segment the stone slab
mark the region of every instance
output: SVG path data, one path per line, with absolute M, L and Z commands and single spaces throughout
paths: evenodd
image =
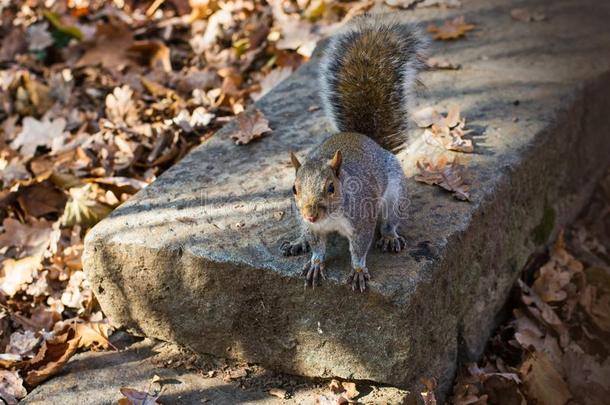
M 478 27 L 463 40 L 433 43 L 432 53 L 463 65 L 459 71 L 427 71 L 421 78 L 427 87 L 419 104 L 445 107 L 454 102 L 460 104 L 476 145 L 474 154 L 458 156 L 472 185 L 472 202 L 459 202 L 441 190 L 409 180 L 410 213 L 401 230 L 409 244 L 405 252 L 394 256 L 371 252 L 368 262 L 373 278 L 367 294 L 352 293 L 345 285 L 349 267 L 346 241 L 334 239 L 328 261 L 328 280 L 320 288 L 304 291 L 300 272 L 305 257 L 285 258 L 278 252 L 281 241 L 296 236 L 296 222 L 290 204 L 293 170 L 289 165 L 288 150 L 305 154 L 331 131 L 321 111 L 308 111 L 317 104 L 316 57 L 256 104 L 269 120 L 274 133 L 246 146 L 235 146 L 228 136 L 235 123 L 231 123 L 103 221 L 87 235 L 84 259 L 85 271 L 105 312 L 115 324 L 144 335 L 182 344 L 198 352 L 239 358 L 287 372 L 311 376 L 373 380 L 409 388 L 423 376 L 438 378 L 441 393 L 448 389 L 459 359 L 475 359 L 481 352 L 512 285 L 529 254 L 544 245 L 552 233 L 576 215 L 610 161 L 610 3 L 591 0 L 530 1 L 528 7 L 542 6 L 549 20 L 537 23 L 513 22 L 509 11 L 519 5 L 509 0 L 471 0 L 460 9 L 404 11 L 404 18 L 426 24 L 461 15 Z M 413 130 L 414 140 L 401 157 L 406 174 L 413 176 L 417 159 L 445 154 L 417 138 L 422 131 Z
M 120 387 L 127 387 L 146 392 L 154 376 L 158 376 L 162 389 L 158 402 L 164 404 L 188 405 L 195 404 L 227 405 L 244 404 L 270 405 L 275 404 L 293 405 L 300 404 L 313 404 L 318 396 L 330 396 L 331 392 L 327 385 L 304 381 L 296 382 L 290 376 L 274 375 L 268 376 L 265 370 L 236 381 L 228 381 L 223 378 L 222 370 L 215 372 L 214 377 L 206 377 L 206 373 L 190 367 L 162 367 L 172 359 L 180 359 L 179 350 L 175 347 L 149 339 L 139 340 L 118 332 L 121 336 L 117 342 L 116 334 L 111 338 L 120 350 L 116 352 L 85 352 L 74 356 L 60 373 L 33 390 L 20 403 L 28 405 L 46 405 L 50 404 L 65 405 L 105 405 L 116 404 L 123 396 L 120 392 Z M 359 402 L 366 403 L 402 404 L 411 395 L 407 392 L 396 388 L 361 385 Z M 289 399 L 280 399 L 269 394 L 271 388 L 285 389 L 289 394 Z

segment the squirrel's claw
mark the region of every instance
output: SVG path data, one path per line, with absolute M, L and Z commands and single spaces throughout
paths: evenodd
M 348 278 L 348 283 L 350 283 L 353 291 L 360 290 L 360 292 L 364 292 L 366 288 L 366 281 L 370 280 L 370 274 L 366 268 L 357 268 L 352 270 Z
M 289 241 L 283 241 L 280 247 L 280 250 L 284 256 L 295 256 L 300 255 L 306 253 L 310 251 L 310 247 L 307 241 L 298 240 L 293 242 Z
M 383 252 L 391 252 L 398 253 L 403 250 L 406 246 L 406 240 L 402 236 L 398 235 L 386 235 L 388 236 L 383 236 L 379 239 L 377 243 L 377 247 Z
M 310 285 L 313 289 L 317 285 L 319 285 L 319 281 L 320 277 L 326 281 L 325 269 L 325 265 L 323 261 L 317 260 L 311 260 L 305 263 L 303 270 L 303 275 L 305 276 L 304 287 L 306 288 Z

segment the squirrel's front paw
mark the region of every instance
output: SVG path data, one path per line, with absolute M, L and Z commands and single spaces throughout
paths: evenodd
M 370 274 L 367 268 L 363 267 L 353 268 L 348 278 L 348 283 L 350 283 L 353 291 L 357 291 L 355 290 L 358 289 L 363 293 L 366 288 L 366 281 L 370 280 Z
M 379 239 L 377 243 L 377 247 L 383 252 L 392 252 L 397 253 L 403 250 L 406 246 L 406 242 L 404 238 L 397 234 L 392 235 L 382 235 L 380 239 Z
M 321 277 L 326 280 L 325 269 L 325 264 L 323 260 L 317 258 L 313 258 L 306 263 L 303 270 L 303 274 L 305 277 L 305 289 L 310 285 L 313 289 L 318 284 L 320 276 Z
M 309 252 L 310 248 L 309 243 L 304 240 L 299 239 L 293 242 L 287 241 L 283 241 L 280 247 L 280 249 L 284 256 L 295 256 L 300 255 L 304 253 Z

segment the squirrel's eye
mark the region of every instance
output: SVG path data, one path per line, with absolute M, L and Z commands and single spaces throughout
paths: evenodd
M 334 184 L 332 183 L 330 183 L 327 188 L 327 192 L 330 194 L 334 193 L 335 189 L 334 188 Z
M 292 188 L 293 194 L 297 195 L 295 194 L 297 194 L 297 190 L 295 185 L 294 184 Z

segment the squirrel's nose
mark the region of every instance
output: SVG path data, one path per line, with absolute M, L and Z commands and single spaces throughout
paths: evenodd
M 307 215 L 306 214 L 305 219 L 308 221 L 314 223 L 312 222 L 316 222 L 317 218 L 317 216 L 311 215 Z

